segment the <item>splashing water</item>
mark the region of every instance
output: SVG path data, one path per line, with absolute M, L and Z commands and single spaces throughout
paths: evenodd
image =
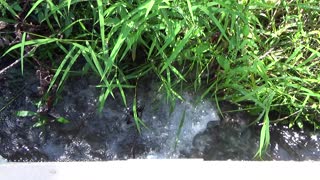
M 115 93 L 115 98 L 108 98 L 102 113 L 97 113 L 97 105 L 98 89 L 92 85 L 97 81 L 90 77 L 78 79 L 77 81 L 71 81 L 67 83 L 62 94 L 62 98 L 54 108 L 51 113 L 67 118 L 71 121 L 69 124 L 62 124 L 55 122 L 51 122 L 41 128 L 32 128 L 35 119 L 12 116 L 16 110 L 23 110 L 36 111 L 35 100 L 37 99 L 33 96 L 37 88 L 33 86 L 29 87 L 32 82 L 36 81 L 30 72 L 25 72 L 25 81 L 16 73 L 11 74 L 6 80 L 6 88 L 1 89 L 0 93 L 7 97 L 13 96 L 14 91 L 9 88 L 16 86 L 14 79 L 21 79 L 20 83 L 25 85 L 29 88 L 23 89 L 23 95 L 18 97 L 0 116 L 5 121 L 1 121 L 0 140 L 3 144 L 0 148 L 0 154 L 10 161 L 61 161 L 106 160 L 137 158 L 178 158 L 182 156 L 182 153 L 190 153 L 193 146 L 192 143 L 193 137 L 198 133 L 204 131 L 209 121 L 219 121 L 215 108 L 209 101 L 201 101 L 197 103 L 193 95 L 186 93 L 183 96 L 186 101 L 177 101 L 173 112 L 166 100 L 164 93 L 159 93 L 153 88 L 157 87 L 152 82 L 138 87 L 138 105 L 144 107 L 140 114 L 141 118 L 148 128 L 142 128 L 141 134 L 138 133 L 133 120 L 131 107 L 134 95 L 130 90 L 127 95 L 129 107 L 123 107 L 120 94 Z M 1 101 L 1 106 L 5 103 Z
M 15 100 L 0 113 L 0 157 L 2 163 L 4 158 L 9 161 L 93 161 L 135 158 L 202 158 L 210 160 L 224 160 L 228 159 L 245 160 L 252 160 L 259 143 L 259 127 L 247 127 L 250 117 L 244 113 L 225 114 L 225 119 L 220 120 L 215 107 L 210 100 L 198 100 L 196 95 L 186 92 L 182 95 L 185 101 L 176 101 L 173 111 L 164 94 L 156 90 L 157 85 L 148 80 L 138 88 L 137 93 L 138 105 L 140 109 L 139 115 L 148 128 L 142 128 L 141 134 L 137 133 L 132 114 L 132 103 L 135 96 L 133 92 L 128 91 L 127 98 L 129 106 L 125 107 L 122 103 L 120 93 L 115 93 L 115 98 L 108 98 L 101 113 L 97 113 L 99 91 L 94 85 L 99 81 L 91 77 L 85 77 L 67 82 L 57 105 L 52 109 L 52 113 L 69 119 L 71 123 L 65 124 L 50 121 L 46 126 L 39 128 L 34 128 L 35 119 L 13 116 L 17 110 L 26 110 L 33 111 L 37 110 L 35 103 L 38 98 L 34 96 L 37 90 L 36 80 L 33 72 L 26 70 L 23 78 L 19 74 L 19 69 L 12 69 L 8 76 L 1 79 L 0 95 L 5 98 L 0 99 L 0 108 L 4 107 L 15 96 Z M 276 126 L 271 128 L 271 144 L 267 159 L 286 160 L 302 160 L 311 159 L 318 160 L 320 156 L 320 140 L 318 134 L 307 131 L 297 131 Z
M 217 114 L 214 106 L 208 101 L 202 101 L 196 104 L 193 98 L 190 94 L 184 94 L 185 101 L 177 103 L 173 112 L 170 115 L 170 109 L 165 102 L 161 102 L 161 107 L 156 111 L 148 111 L 144 114 L 143 118 L 150 126 L 150 130 L 147 130 L 142 133 L 142 138 L 151 144 L 154 142 L 158 142 L 157 146 L 160 148 L 154 149 L 147 153 L 146 158 L 178 158 L 182 153 L 190 153 L 193 146 L 192 142 L 195 135 L 205 130 L 208 122 L 213 121 L 219 121 L 219 118 Z M 160 95 L 159 99 L 163 99 Z

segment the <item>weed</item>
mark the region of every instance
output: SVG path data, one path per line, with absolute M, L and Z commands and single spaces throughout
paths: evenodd
M 147 0 L 143 1 L 79 0 L 56 1 L 50 0 L 27 1 L 27 5 L 20 8 L 13 8 L 23 5 L 15 2 L 1 0 L 0 4 L 7 9 L 0 11 L 6 16 L 0 20 L 10 24 L 15 24 L 15 40 L 10 47 L 5 48 L 4 55 L 16 56 L 19 51 L 22 73 L 25 61 L 32 61 L 37 57 L 52 57 L 40 60 L 51 65 L 55 73 L 47 92 L 56 84 L 61 88 L 71 70 L 86 73 L 94 73 L 102 79 L 97 87 L 101 89 L 99 111 L 103 108 L 106 100 L 117 88 L 121 93 L 123 102 L 126 106 L 125 88 L 135 88 L 133 81 L 150 74 L 155 74 L 167 95 L 168 100 L 172 102 L 176 99 L 184 99 L 178 94 L 186 88 L 196 91 L 203 90 L 202 98 L 211 96 L 218 104 L 221 99 L 236 103 L 258 117 L 257 122 L 262 124 L 259 153 L 260 157 L 269 143 L 269 124 L 276 122 L 288 123 L 291 127 L 296 125 L 303 129 L 305 123 L 312 124 L 316 129 L 320 128 L 319 117 L 320 82 L 319 71 L 320 44 L 319 17 L 320 12 L 318 0 L 296 0 L 292 1 L 274 0 L 217 0 L 213 2 L 191 0 L 183 1 Z M 73 67 L 81 56 L 87 61 L 79 70 Z M 135 122 L 139 131 L 143 121 L 135 114 Z M 143 50 L 146 55 L 145 59 L 139 59 L 137 48 Z M 26 56 L 31 47 L 38 47 L 30 56 Z M 270 119 L 270 112 L 278 115 L 275 119 Z M 39 47 L 44 47 L 48 51 L 38 51 Z

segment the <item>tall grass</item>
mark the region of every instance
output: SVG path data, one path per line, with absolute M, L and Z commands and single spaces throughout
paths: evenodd
M 38 32 L 25 28 L 20 42 L 5 49 L 3 56 L 16 56 L 20 50 L 22 72 L 26 60 L 31 61 L 38 56 L 43 63 L 51 64 L 55 74 L 48 89 L 48 93 L 56 83 L 60 89 L 72 69 L 84 74 L 95 73 L 101 80 L 97 87 L 101 89 L 99 111 L 103 108 L 105 102 L 117 89 L 121 94 L 123 102 L 127 106 L 125 88 L 135 88 L 139 78 L 152 74 L 157 77 L 169 100 L 182 99 L 180 92 L 186 88 L 203 93 L 201 97 L 213 97 L 217 103 L 221 100 L 227 100 L 237 104 L 242 108 L 257 116 L 257 123 L 262 123 L 259 156 L 263 154 L 270 140 L 269 129 L 270 123 L 279 122 L 289 123 L 290 127 L 297 125 L 302 129 L 305 122 L 319 129 L 319 90 L 320 80 L 319 71 L 320 43 L 319 18 L 320 12 L 318 0 L 305 1 L 301 0 L 284 1 L 276 0 L 217 0 L 213 2 L 190 0 L 184 1 L 146 0 L 142 1 L 76 0 L 57 1 L 49 0 L 31 1 L 28 8 L 12 8 L 11 4 L 20 5 L 11 1 L 0 0 L 5 16 L 0 20 L 10 23 L 15 22 L 25 24 L 37 24 L 43 30 Z M 24 56 L 28 46 L 38 47 L 32 56 Z M 72 68 L 81 57 L 86 60 L 81 69 Z M 135 122 L 139 131 L 143 122 L 135 113 Z M 277 115 L 270 119 L 270 113 Z M 146 56 L 141 56 L 142 51 Z

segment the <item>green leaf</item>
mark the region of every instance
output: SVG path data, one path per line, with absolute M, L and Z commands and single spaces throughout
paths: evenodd
M 153 6 L 155 2 L 155 0 L 149 0 L 151 1 L 147 2 L 143 5 L 138 8 L 141 8 L 146 9 L 145 17 L 147 17 Z
M 41 117 L 39 117 L 39 120 L 32 126 L 37 128 L 38 127 L 44 126 L 47 122 L 47 118 Z
M 24 54 L 25 44 L 26 36 L 26 32 L 23 32 L 22 38 L 21 41 L 21 49 L 20 53 L 21 67 L 21 72 L 23 76 L 24 64 Z
M 63 117 L 60 117 L 55 120 L 58 122 L 64 124 L 70 123 L 71 122 L 67 119 Z
M 243 28 L 243 34 L 246 38 L 249 34 L 249 25 L 247 24 L 245 24 Z
M 124 104 L 127 108 L 126 98 L 125 93 L 123 89 L 122 84 L 121 85 L 118 79 L 116 79 L 116 82 L 120 91 L 120 93 Z
M 142 120 L 138 117 L 137 106 L 137 97 L 135 92 L 135 96 L 133 102 L 133 111 L 134 121 L 137 129 L 140 135 L 141 131 L 141 128 L 140 123 L 143 127 L 148 128 Z
M 4 8 L 5 7 L 11 14 L 11 15 L 15 17 L 16 18 L 20 17 L 18 15 L 14 10 L 6 1 L 7 0 L 0 0 L 0 4 L 2 4 Z
M 38 113 L 31 111 L 17 111 L 16 114 L 16 116 L 21 117 L 25 117 L 36 116 Z
M 177 132 L 175 141 L 174 150 L 176 150 L 177 144 L 178 144 L 180 135 L 184 124 L 186 112 L 186 107 L 183 112 L 182 116 L 180 120 L 179 127 Z
M 69 59 L 72 57 L 73 53 L 73 52 L 76 48 L 76 46 L 73 46 L 71 50 L 69 52 L 64 58 L 60 64 L 53 77 L 47 90 L 48 93 L 56 82 L 58 77 L 59 77 L 60 74 L 63 69 L 63 68 L 68 60 Z M 59 90 L 59 85 L 58 88 Z
M 230 44 L 230 39 L 228 37 L 226 33 L 226 31 L 223 27 L 221 23 L 219 21 L 214 15 L 215 14 L 210 11 L 209 10 L 208 8 L 203 6 L 199 6 L 199 7 L 203 12 L 209 16 L 216 26 L 217 26 L 221 33 Z
M 81 50 L 78 50 L 76 54 L 73 54 L 71 60 L 68 65 L 65 69 L 63 73 L 63 76 L 62 76 L 58 85 L 57 91 L 61 86 L 62 84 L 66 79 L 67 75 L 68 75 L 71 68 L 75 62 L 78 58 L 81 53 Z
M 12 7 L 15 11 L 17 11 L 21 12 L 23 10 L 20 5 L 19 5 L 17 2 L 13 4 Z
M 48 44 L 59 40 L 55 38 L 46 38 L 44 39 L 37 39 L 26 41 L 22 44 L 23 43 L 19 43 L 13 46 L 6 51 L 2 56 L 4 56 L 10 52 L 14 50 L 23 47 L 21 46 L 34 45 L 40 46 L 38 45 Z
M 188 9 L 191 16 L 192 22 L 194 22 L 194 17 L 192 9 L 192 6 L 190 0 L 187 0 Z
M 189 29 L 188 31 L 182 40 L 178 42 L 172 53 L 168 59 L 166 59 L 164 65 L 161 70 L 160 73 L 164 72 L 164 70 L 165 70 L 171 65 L 172 61 L 174 61 L 181 52 L 186 44 L 189 42 L 192 36 L 195 29 L 196 29 L 195 27 L 191 27 L 190 31 Z
M 270 126 L 269 121 L 268 113 L 266 110 L 264 118 L 264 122 L 260 133 L 260 137 L 259 152 L 260 157 L 265 151 L 270 141 L 270 137 L 269 126 Z
M 125 40 L 127 39 L 128 35 L 132 28 L 133 24 L 131 23 L 123 26 L 116 42 L 113 48 L 109 58 L 108 58 L 104 72 L 102 77 L 101 78 L 102 81 L 108 73 L 112 68 L 117 55 L 121 48 Z
M 218 64 L 219 62 L 219 64 L 225 71 L 229 71 L 230 69 L 230 64 L 228 59 L 222 56 L 217 56 L 217 59 L 216 57 Z
M 97 0 L 98 10 L 99 17 L 100 33 L 101 40 L 102 44 L 103 54 L 105 56 L 107 56 L 106 46 L 105 31 L 105 26 L 104 11 L 103 4 L 102 0 Z
M 70 10 L 70 8 L 71 2 L 72 0 L 67 0 L 68 6 L 67 4 L 68 8 L 67 7 L 69 13 Z
M 28 19 L 27 18 L 35 9 L 38 5 L 44 1 L 45 0 L 37 0 L 39 1 L 35 2 L 29 11 L 24 18 L 24 19 Z

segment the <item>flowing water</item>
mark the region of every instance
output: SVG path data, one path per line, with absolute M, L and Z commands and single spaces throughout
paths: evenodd
M 137 130 L 134 123 L 132 108 L 134 94 L 131 90 L 127 92 L 128 109 L 123 105 L 120 94 L 115 91 L 115 98 L 108 98 L 101 113 L 97 112 L 99 89 L 94 86 L 98 81 L 91 77 L 71 78 L 66 84 L 59 101 L 49 113 L 55 117 L 66 117 L 71 123 L 62 124 L 52 120 L 44 126 L 35 128 L 36 119 L 31 117 L 15 117 L 16 110 L 38 111 L 35 103 L 38 98 L 37 93 L 39 84 L 35 75 L 35 70 L 26 70 L 23 78 L 20 74 L 19 69 L 12 69 L 0 78 L 0 108 L 7 107 L 0 112 L 0 162 L 4 162 L 4 158 L 9 161 L 88 161 L 111 160 L 134 158 L 202 158 L 208 160 L 252 160 L 257 150 L 259 141 L 259 126 L 246 126 L 254 119 L 243 112 L 224 114 L 224 119 L 219 116 L 215 106 L 210 100 L 198 101 L 197 96 L 187 92 L 183 93 L 184 101 L 176 101 L 173 111 L 164 94 L 156 89 L 156 83 L 150 79 L 143 81 L 137 90 L 138 108 L 138 114 L 148 128 L 142 127 L 141 134 Z M 320 156 L 320 143 L 318 134 L 311 131 L 292 130 L 284 126 L 275 126 L 271 126 L 271 144 L 265 159 L 272 160 L 318 160 Z M 221 103 L 222 111 L 234 108 L 227 103 Z

